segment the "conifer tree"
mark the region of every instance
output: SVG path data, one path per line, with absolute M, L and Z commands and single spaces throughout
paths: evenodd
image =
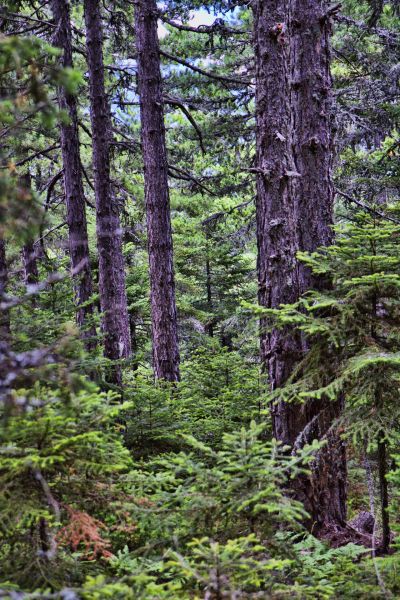
M 396 401 L 400 346 L 399 299 L 400 280 L 399 271 L 399 257 L 400 221 L 396 217 L 358 212 L 353 222 L 337 227 L 337 239 L 334 245 L 310 254 L 302 253 L 300 258 L 316 277 L 322 276 L 331 278 L 332 288 L 319 291 L 309 291 L 296 303 L 264 311 L 281 331 L 290 326 L 305 336 L 309 349 L 282 389 L 273 391 L 273 399 L 281 397 L 295 407 L 302 402 L 324 402 L 324 410 L 329 414 L 331 404 L 335 405 L 339 396 L 346 397 L 345 409 L 338 419 L 348 438 L 361 448 L 365 447 L 376 459 L 381 502 L 381 549 L 387 553 L 390 540 L 387 473 L 388 469 L 388 447 L 396 445 L 400 416 Z M 318 432 L 318 423 L 315 417 L 295 442 L 296 447 L 310 441 Z M 318 475 L 322 478 L 321 467 L 318 463 Z
M 85 0 L 84 11 L 86 30 L 86 40 L 90 94 L 90 111 L 92 131 L 94 183 L 96 200 L 96 225 L 99 262 L 99 282 L 100 304 L 103 315 L 104 355 L 113 361 L 130 356 L 131 347 L 125 283 L 125 270 L 122 249 L 122 232 L 119 211 L 113 192 L 110 175 L 110 146 L 112 139 L 112 129 L 109 103 L 106 92 L 103 59 L 103 40 L 100 4 L 94 0 Z M 114 367 L 112 379 L 121 384 L 121 372 L 119 367 Z
M 297 250 L 312 250 L 331 241 L 333 194 L 331 181 L 332 145 L 331 122 L 330 33 L 329 16 L 322 2 L 315 0 L 304 2 L 278 0 L 267 6 L 264 2 L 254 2 L 256 70 L 257 169 L 257 221 L 259 300 L 261 306 L 276 308 L 281 304 L 294 302 L 309 287 L 325 285 L 322 279 L 311 278 L 308 270 L 297 263 Z M 297 482 L 297 493 L 311 514 L 314 527 L 323 528 L 332 521 L 344 525 L 346 510 L 345 502 L 346 478 L 345 455 L 343 446 L 330 427 L 340 411 L 340 401 L 331 406 L 329 416 L 323 404 L 307 403 L 301 411 L 278 399 L 272 408 L 274 433 L 277 439 L 292 446 L 312 421 L 319 426 L 318 439 L 329 431 L 327 448 L 321 451 L 320 460 L 324 465 L 313 479 Z M 266 330 L 267 321 L 261 320 L 261 358 L 269 375 L 269 385 L 274 392 L 285 384 L 307 348 L 298 332 L 288 330 Z
M 83 336 L 88 349 L 94 347 L 96 331 L 90 321 L 93 314 L 93 306 L 90 302 L 93 290 L 89 251 L 84 191 L 82 179 L 79 140 L 77 104 L 75 97 L 64 88 L 60 87 L 58 91 L 58 101 L 61 110 L 65 111 L 68 122 L 62 121 L 60 125 L 61 146 L 63 163 L 63 173 L 67 219 L 69 234 L 68 244 L 75 291 L 75 298 L 77 306 L 76 318 L 78 326 L 83 330 Z M 70 18 L 70 8 L 67 0 L 52 0 L 51 4 L 54 22 L 56 26 L 53 38 L 54 45 L 62 49 L 61 65 L 65 68 L 73 68 L 72 49 L 72 38 Z
M 146 210 L 151 297 L 152 321 L 153 363 L 156 377 L 170 381 L 179 381 L 179 356 L 172 239 L 168 182 L 168 166 L 166 150 L 162 87 L 161 79 L 159 46 L 157 34 L 157 6 L 155 0 L 138 0 L 135 4 L 135 17 L 136 43 L 138 59 L 138 80 L 140 101 L 142 146 L 144 166 Z

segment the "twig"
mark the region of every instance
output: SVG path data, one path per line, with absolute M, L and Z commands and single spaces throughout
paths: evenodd
M 205 154 L 205 148 L 204 148 L 202 132 L 190 112 L 182 102 L 176 98 L 173 98 L 169 96 L 165 96 L 164 99 L 165 102 L 173 106 L 177 106 L 183 113 L 196 131 L 199 141 L 200 145 L 203 155 Z
M 37 157 L 42 155 L 44 156 L 48 153 L 60 147 L 58 143 L 55 143 L 55 144 L 51 146 L 46 149 L 37 151 L 37 152 L 21 160 L 16 163 L 16 166 L 21 166 Z
M 194 27 L 174 22 L 169 19 L 162 13 L 160 13 L 159 16 L 162 21 L 175 28 L 181 31 L 184 31 L 202 34 L 208 34 L 208 35 L 219 32 L 232 34 L 234 35 L 249 34 L 252 32 L 245 30 L 240 30 L 228 27 L 224 23 L 220 23 L 221 19 L 217 19 L 213 24 L 209 26 L 205 25 L 201 25 L 198 27 Z
M 2 312 L 23 304 L 33 296 L 36 295 L 45 289 L 48 285 L 60 282 L 70 277 L 73 277 L 79 274 L 87 265 L 87 259 L 83 259 L 75 268 L 71 269 L 70 273 L 54 273 L 44 280 L 34 285 L 30 286 L 30 288 L 23 296 L 10 298 L 10 299 L 0 301 L 0 312 Z
M 216 74 L 202 69 L 193 65 L 189 62 L 185 60 L 172 55 L 167 52 L 160 50 L 160 54 L 166 58 L 184 66 L 185 66 L 193 71 L 205 76 L 222 82 L 228 83 L 232 83 L 242 85 L 251 85 L 253 81 L 249 80 L 241 80 L 239 79 Z
M 220 211 L 211 215 L 202 221 L 201 224 L 204 227 L 208 225 L 211 221 L 219 219 L 229 215 L 235 211 L 240 210 L 245 207 L 249 205 L 254 200 L 252 199 L 237 205 L 225 211 Z
M 196 178 L 193 175 L 182 169 L 168 164 L 168 168 L 176 171 L 177 175 L 170 172 L 170 176 L 174 178 L 179 179 L 186 181 L 191 181 L 199 187 L 204 190 L 210 195 L 215 196 L 216 194 L 211 190 L 203 184 Z
M 399 220 L 384 213 L 368 205 L 367 205 L 346 193 L 336 188 L 335 192 L 343 197 L 350 202 L 355 204 L 364 210 L 370 213 L 379 217 L 400 225 L 400 221 Z

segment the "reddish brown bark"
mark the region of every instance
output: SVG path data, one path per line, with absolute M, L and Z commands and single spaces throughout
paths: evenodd
M 69 121 L 60 123 L 60 130 L 66 210 L 69 236 L 69 250 L 72 272 L 76 274 L 73 279 L 76 307 L 76 317 L 77 323 L 83 333 L 85 344 L 88 349 L 95 347 L 96 329 L 91 323 L 93 312 L 93 306 L 89 301 L 93 293 L 93 289 L 88 240 L 84 192 L 81 172 L 77 106 L 76 98 L 61 86 L 58 90 L 58 100 L 60 108 L 68 115 Z M 68 0 L 52 0 L 51 5 L 56 28 L 53 38 L 54 45 L 62 49 L 61 63 L 63 67 L 73 67 L 72 46 L 72 40 L 69 5 Z
M 96 203 L 96 225 L 99 262 L 99 287 L 101 308 L 103 315 L 104 353 L 107 358 L 114 360 L 129 357 L 131 350 L 129 323 L 125 282 L 125 269 L 122 251 L 122 231 L 118 208 L 112 189 L 110 175 L 110 144 L 112 137 L 112 129 L 110 109 L 105 87 L 103 57 L 103 40 L 100 4 L 97 0 L 84 0 L 84 10 L 86 33 L 87 59 L 89 74 L 90 98 L 90 112 L 92 128 L 93 162 Z M 120 371 L 114 370 L 114 381 L 120 384 Z
M 136 43 L 138 59 L 138 79 L 140 100 L 142 147 L 144 166 L 149 265 L 151 292 L 153 354 L 153 364 L 156 377 L 170 381 L 177 381 L 179 377 L 179 356 L 173 261 L 173 250 L 168 182 L 168 169 L 166 147 L 159 46 L 157 31 L 156 0 L 138 0 L 135 4 Z
M 330 55 L 329 42 L 330 24 L 324 13 L 324 2 L 320 0 L 259 0 L 254 3 L 254 37 L 256 60 L 257 176 L 257 221 L 259 300 L 262 306 L 277 308 L 281 303 L 294 303 L 302 293 L 313 286 L 322 287 L 327 283 L 316 278 L 295 258 L 298 250 L 312 251 L 331 242 L 332 207 L 333 199 L 331 176 L 332 151 Z M 327 446 L 320 452 L 311 478 L 296 482 L 295 491 L 311 515 L 314 529 L 321 529 L 329 522 L 345 522 L 346 474 L 345 450 L 342 443 L 331 427 L 340 410 L 341 402 L 307 402 L 302 408 L 281 401 L 271 408 L 275 438 L 290 446 L 304 437 L 304 442 L 327 435 Z M 275 390 L 284 385 L 297 362 L 307 350 L 304 341 L 290 330 L 266 333 L 264 320 L 261 324 L 261 357 L 269 376 L 271 388 Z

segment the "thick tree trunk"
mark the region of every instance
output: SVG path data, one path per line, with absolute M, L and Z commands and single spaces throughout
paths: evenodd
M 280 304 L 295 302 L 301 294 L 312 286 L 322 287 L 326 282 L 315 279 L 296 259 L 297 250 L 312 250 L 331 242 L 332 207 L 333 201 L 331 178 L 332 147 L 331 138 L 331 84 L 329 68 L 329 22 L 324 16 L 322 0 L 274 0 L 268 3 L 259 0 L 254 3 L 254 36 L 256 60 L 257 178 L 257 221 L 259 300 L 262 306 L 277 308 Z M 326 435 L 328 443 L 315 461 L 314 472 L 310 479 L 301 479 L 295 483 L 295 492 L 311 515 L 314 530 L 321 529 L 331 522 L 345 524 L 345 508 L 346 462 L 343 444 L 330 428 L 340 411 L 341 403 L 321 402 L 306 403 L 302 408 L 281 402 L 272 407 L 274 436 L 285 444 L 293 445 L 307 428 L 308 434 L 319 439 Z M 301 337 L 288 330 L 265 333 L 265 322 L 261 321 L 261 359 L 268 373 L 271 388 L 276 389 L 284 385 L 297 362 L 307 349 Z
M 257 136 L 257 224 L 259 303 L 263 306 L 276 308 L 282 303 L 295 302 L 300 293 L 296 255 L 297 250 L 295 212 L 295 177 L 291 175 L 296 172 L 292 151 L 294 134 L 292 120 L 292 107 L 290 101 L 290 50 L 287 40 L 287 33 L 280 27 L 287 22 L 287 1 L 277 0 L 266 3 L 261 0 L 254 5 L 254 30 L 256 64 L 256 114 Z M 289 376 L 301 350 L 301 341 L 289 332 L 274 331 L 268 334 L 264 329 L 266 322 L 261 321 L 261 356 L 269 375 L 271 389 L 280 388 Z M 290 423 L 282 423 L 275 432 L 278 438 L 290 442 L 293 427 Z
M 83 333 L 85 344 L 88 349 L 95 347 L 96 329 L 91 323 L 93 312 L 93 305 L 88 302 L 93 293 L 93 288 L 89 252 L 84 192 L 81 172 L 77 106 L 75 97 L 60 87 L 58 91 L 58 100 L 60 108 L 68 114 L 69 123 L 61 122 L 60 129 L 66 210 L 69 235 L 69 250 L 72 272 L 77 274 L 73 277 L 76 306 L 76 317 L 77 323 Z M 63 50 L 61 61 L 63 67 L 73 67 L 72 46 L 72 40 L 69 5 L 68 0 L 52 0 L 51 6 L 56 27 L 53 38 L 53 44 Z
M 155 0 L 138 0 L 135 4 L 135 21 L 138 62 L 138 82 L 139 86 L 145 185 L 149 264 L 151 292 L 153 354 L 154 371 L 157 378 L 172 381 L 179 381 L 179 356 L 173 261 L 173 252 L 168 181 L 168 172 L 160 64 L 159 45 L 157 33 L 157 6 Z
M 312 252 L 318 247 L 331 244 L 333 240 L 333 199 L 334 195 L 331 175 L 334 150 L 333 145 L 333 137 L 332 86 L 330 68 L 330 44 L 331 24 L 327 13 L 328 3 L 323 0 L 292 0 L 292 10 L 290 34 L 291 60 L 291 99 L 293 108 L 294 160 L 298 171 L 302 176 L 296 179 L 298 193 L 297 216 L 299 239 L 298 243 L 301 250 Z M 300 264 L 300 285 L 303 290 L 313 287 L 325 286 L 326 282 L 320 278 L 313 278 L 309 269 Z
M 90 112 L 92 128 L 93 161 L 96 208 L 97 243 L 99 258 L 99 287 L 101 308 L 103 315 L 104 353 L 107 358 L 114 360 L 129 357 L 131 349 L 125 278 L 124 260 L 122 250 L 122 231 L 118 207 L 113 194 L 110 176 L 110 144 L 112 133 L 110 109 L 105 89 L 103 57 L 103 40 L 100 4 L 97 0 L 85 0 L 84 9 L 86 32 L 87 57 L 89 73 L 90 95 Z M 115 369 L 113 378 L 115 383 L 120 383 L 120 370 Z

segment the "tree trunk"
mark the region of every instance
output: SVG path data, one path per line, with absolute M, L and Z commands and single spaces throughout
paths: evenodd
M 76 317 L 77 323 L 82 332 L 87 350 L 95 347 L 96 330 L 92 323 L 93 305 L 88 303 L 93 292 L 88 240 L 84 192 L 81 171 L 77 107 L 75 97 L 67 92 L 64 88 L 60 87 L 58 91 L 58 101 L 61 110 L 65 111 L 69 118 L 69 123 L 61 122 L 60 129 L 66 210 L 69 235 L 69 250 L 72 272 L 77 274 L 73 278 L 76 307 Z M 54 45 L 62 49 L 61 63 L 63 67 L 73 68 L 72 47 L 72 40 L 69 5 L 68 0 L 52 0 L 51 4 L 54 22 L 57 26 L 53 38 Z
M 92 131 L 94 182 L 96 201 L 96 219 L 97 243 L 99 258 L 99 288 L 101 309 L 103 314 L 104 353 L 107 358 L 114 360 L 130 357 L 131 349 L 125 278 L 124 260 L 122 252 L 122 231 L 117 204 L 113 195 L 110 177 L 110 143 L 112 136 L 111 114 L 105 88 L 102 44 L 103 40 L 100 4 L 97 0 L 84 0 L 84 11 L 86 30 L 87 59 L 88 63 L 90 92 L 90 111 Z M 115 383 L 121 384 L 121 369 L 115 368 L 112 378 Z
M 0 302 L 5 302 L 6 290 L 8 279 L 8 273 L 6 255 L 6 245 L 4 239 L 0 237 Z M 5 309 L 0 311 L 0 345 L 6 347 L 10 338 L 11 333 L 10 324 L 10 317 L 9 310 Z
M 210 315 L 209 319 L 205 327 L 205 331 L 210 337 L 214 337 L 214 316 L 211 314 L 213 309 L 212 294 L 211 268 L 208 252 L 208 248 L 207 246 L 206 267 L 206 282 L 207 304 L 208 311 Z
M 5 405 L 10 399 L 9 379 L 10 371 L 8 360 L 9 349 L 11 338 L 10 313 L 8 309 L 0 309 L 0 402 Z M 0 235 L 0 303 L 6 302 L 6 291 L 8 279 L 8 272 L 6 256 L 6 246 L 5 241 Z
M 39 275 L 37 261 L 37 248 L 35 248 L 33 235 L 31 235 L 22 248 L 22 258 L 24 269 L 24 278 L 25 284 L 28 290 L 33 286 L 39 282 Z M 31 195 L 31 180 L 30 173 L 28 172 L 20 178 L 20 184 L 24 191 Z M 36 305 L 35 298 L 33 295 L 31 304 Z
M 157 31 L 157 6 L 155 0 L 138 0 L 135 4 L 135 21 L 138 62 L 138 74 L 142 135 L 142 146 L 144 165 L 149 264 L 151 293 L 153 354 L 154 371 L 157 378 L 172 381 L 179 381 L 179 356 L 173 261 L 173 250 L 168 182 L 168 171 L 166 147 L 159 47 Z
M 30 240 L 24 244 L 22 252 L 24 268 L 24 274 L 25 284 L 28 289 L 38 283 L 39 277 L 38 267 L 37 262 L 37 252 L 34 243 Z
M 389 553 L 390 541 L 390 528 L 389 511 L 388 513 L 389 506 L 388 483 L 386 478 L 387 470 L 387 452 L 386 443 L 383 432 L 378 433 L 378 468 L 379 482 L 380 498 L 382 527 L 382 533 L 381 552 L 385 554 Z
M 256 61 L 257 183 L 257 220 L 259 303 L 263 306 L 275 308 L 284 303 L 292 303 L 311 286 L 321 287 L 327 283 L 312 277 L 310 271 L 296 261 L 297 250 L 312 250 L 331 242 L 332 207 L 333 201 L 331 178 L 332 147 L 331 124 L 331 84 L 329 68 L 329 22 L 323 15 L 322 0 L 274 0 L 268 3 L 259 0 L 254 3 L 254 37 Z M 340 413 L 341 402 L 312 402 L 300 407 L 282 401 L 272 407 L 274 436 L 285 444 L 293 445 L 309 423 L 309 434 L 319 439 L 326 435 L 328 443 L 318 455 L 311 478 L 302 478 L 294 484 L 296 496 L 303 502 L 312 519 L 314 532 L 332 522 L 345 524 L 346 472 L 345 449 L 335 432 L 330 430 L 333 421 Z M 261 322 L 261 357 L 273 390 L 283 386 L 298 361 L 307 349 L 301 337 L 290 330 L 265 332 L 266 320 Z

